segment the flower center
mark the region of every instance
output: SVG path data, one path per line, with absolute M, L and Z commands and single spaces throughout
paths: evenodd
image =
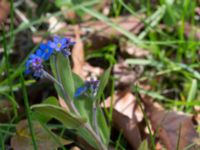
M 58 43 L 57 46 L 59 49 L 61 47 L 61 43 Z
M 45 51 L 47 54 L 49 50 L 47 49 L 45 49 Z

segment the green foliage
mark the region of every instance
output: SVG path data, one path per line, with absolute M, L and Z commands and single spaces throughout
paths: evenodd
M 148 144 L 147 140 L 144 140 L 140 145 L 138 149 L 139 150 L 149 150 L 148 145 Z
M 81 116 L 85 118 L 87 118 L 87 120 L 90 124 L 92 126 L 94 121 L 93 118 L 93 113 L 94 115 L 93 108 L 93 104 L 97 99 L 94 97 L 89 96 L 91 95 L 82 95 L 74 100 L 75 105 L 79 111 Z M 101 108 L 97 108 L 97 122 L 101 137 L 102 137 L 103 142 L 107 145 L 108 145 L 110 135 L 110 131 L 107 124 L 103 111 L 102 112 Z M 100 96 L 101 95 L 108 81 L 109 76 L 111 68 L 110 68 L 106 70 L 104 74 L 100 80 L 100 84 L 98 92 Z M 79 128 L 78 134 L 80 135 L 90 143 L 94 146 L 95 146 L 95 142 L 90 142 L 92 141 L 91 138 L 88 138 L 88 133 L 82 127 L 80 130 Z M 83 85 L 83 83 L 82 79 L 75 74 L 74 74 L 73 78 L 77 80 L 74 80 L 74 84 L 76 85 L 76 89 L 81 86 Z M 83 134 L 84 133 L 86 134 Z
M 87 54 L 86 59 L 97 58 L 102 58 L 108 61 L 110 65 L 113 64 L 117 63 L 116 62 L 115 55 L 117 47 L 116 45 L 112 44 L 109 45 L 104 47 L 98 50 L 93 51 Z
M 55 0 L 55 3 L 57 7 L 67 6 L 71 6 L 72 4 L 72 0 Z
M 60 80 L 58 76 L 58 81 L 62 83 L 65 90 L 68 94 L 71 97 L 69 98 L 73 98 L 74 93 L 75 91 L 74 87 L 74 83 L 72 73 L 70 64 L 69 60 L 70 59 L 63 56 L 63 55 L 59 53 L 56 57 L 57 57 L 56 61 L 58 73 L 60 76 Z
M 32 122 L 33 126 L 33 130 L 35 131 L 35 135 L 37 144 L 38 150 L 49 150 L 56 149 L 60 147 L 62 147 L 62 145 L 66 145 L 72 143 L 72 141 L 68 141 L 62 138 L 55 134 L 50 130 L 47 131 L 39 122 L 35 121 Z M 30 136 L 30 133 L 28 125 L 26 121 L 27 120 L 21 120 L 17 125 L 17 134 L 12 137 L 11 142 L 11 146 L 16 149 L 25 150 L 34 150 L 34 148 L 31 142 L 32 142 L 32 140 Z
M 110 66 L 107 70 L 106 69 L 104 73 L 101 77 L 100 80 L 100 84 L 96 95 L 96 99 L 99 100 L 100 100 L 100 99 L 102 95 L 106 85 L 107 85 L 111 70 L 111 68 Z
M 69 129 L 73 129 L 78 128 L 84 125 L 86 121 L 86 119 L 85 118 L 81 118 L 77 116 L 76 116 L 68 111 L 67 111 L 63 108 L 53 105 L 47 104 L 46 104 L 35 104 L 37 105 L 33 105 L 32 108 L 34 110 L 37 112 L 47 116 L 49 116 L 61 122 L 65 127 Z

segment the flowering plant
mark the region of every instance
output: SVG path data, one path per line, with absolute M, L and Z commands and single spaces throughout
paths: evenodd
M 57 101 L 54 103 L 46 103 L 33 105 L 32 108 L 35 112 L 40 115 L 49 119 L 41 120 L 47 124 L 47 120 L 53 118 L 61 122 L 66 128 L 71 129 L 75 129 L 77 135 L 81 136 L 85 141 L 95 149 L 106 150 L 108 145 L 110 132 L 104 115 L 101 108 L 99 106 L 101 96 L 106 85 L 109 77 L 110 72 L 110 68 L 106 70 L 100 80 L 93 80 L 84 82 L 80 77 L 71 71 L 71 67 L 69 59 L 70 54 L 70 47 L 76 44 L 68 38 L 64 38 L 56 36 L 53 40 L 46 43 L 42 43 L 39 48 L 35 53 L 30 55 L 26 63 L 25 68 L 25 74 L 31 74 L 35 79 L 46 78 L 51 80 L 54 84 L 59 97 L 63 99 L 67 107 L 65 108 L 61 107 Z M 44 61 L 50 60 L 50 62 L 52 73 L 52 75 L 45 70 Z

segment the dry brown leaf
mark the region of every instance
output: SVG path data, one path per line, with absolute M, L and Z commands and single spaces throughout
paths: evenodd
M 100 21 L 90 21 L 86 22 L 80 23 L 80 35 L 81 37 L 85 37 L 86 40 L 82 41 L 84 42 L 84 45 L 89 45 L 90 47 L 90 49 L 98 49 L 103 47 L 110 43 L 115 41 L 115 37 L 118 37 L 122 35 L 122 34 L 113 28 L 108 25 L 104 22 Z M 130 32 L 134 34 L 138 34 L 140 30 L 144 27 L 143 23 L 141 23 L 140 18 L 137 18 L 133 16 L 122 16 L 124 17 L 120 17 L 111 19 L 111 21 L 112 21 L 117 24 L 121 27 Z M 75 26 L 77 25 L 68 25 L 66 29 L 66 32 L 63 32 L 63 27 L 61 30 L 56 32 L 59 33 L 63 36 L 72 38 L 73 40 L 75 36 Z M 35 36 L 34 34 L 33 38 L 34 40 L 34 36 Z M 42 33 L 45 34 L 46 32 Z M 140 17 L 143 18 L 143 17 L 144 16 Z M 43 35 L 40 36 L 43 37 Z
M 10 3 L 6 0 L 0 0 L 0 24 L 6 19 L 9 14 L 10 10 Z
M 140 75 L 142 73 L 141 70 L 137 70 L 137 68 L 134 68 L 130 66 L 124 62 L 116 64 L 115 63 L 113 70 L 113 74 L 116 79 L 117 77 L 116 83 L 115 81 L 116 86 L 123 88 L 123 89 L 126 88 L 128 89 L 136 80 Z
M 113 104 L 114 111 L 113 112 L 113 117 L 112 119 L 115 127 L 122 131 L 122 132 L 132 147 L 133 149 L 137 149 L 139 146 L 141 142 L 141 137 L 138 126 L 138 120 L 141 121 L 143 117 L 143 115 L 141 111 L 137 106 L 135 97 L 133 96 L 131 92 L 117 92 L 114 96 L 113 101 L 113 103 L 110 96 L 105 102 L 104 105 L 105 107 L 109 107 Z
M 67 28 L 67 24 L 64 22 L 59 21 L 59 19 L 55 16 L 51 16 L 47 21 L 49 25 L 48 31 L 51 31 L 49 32 L 54 33 L 59 32 L 59 31 Z
M 73 72 L 74 72 L 79 75 L 83 80 L 84 78 L 83 71 L 83 67 L 85 63 L 84 54 L 84 46 L 82 41 L 80 37 L 80 30 L 79 26 L 74 27 L 76 28 L 75 31 L 75 41 L 76 43 L 74 47 L 73 48 L 72 52 L 73 68 Z
M 192 36 L 193 37 L 197 39 L 198 41 L 200 38 L 200 30 L 197 26 L 193 26 L 188 23 L 185 23 L 185 29 L 184 30 L 185 34 L 188 38 Z
M 104 72 L 102 68 L 98 67 L 91 66 L 89 63 L 85 63 L 84 67 L 83 65 L 83 70 L 84 76 L 85 78 L 91 75 L 96 76 L 101 76 L 99 75 L 103 74 L 103 72 Z
M 19 122 L 16 127 L 16 135 L 14 135 L 11 139 L 11 146 L 13 149 L 14 150 L 33 150 L 34 148 L 32 144 L 32 139 L 30 134 L 29 127 L 27 121 L 28 120 L 23 120 Z M 59 145 L 49 134 L 38 122 L 32 122 L 34 132 L 35 132 L 36 141 L 38 148 L 38 150 L 49 150 L 56 149 L 62 145 Z M 72 142 L 63 139 L 54 134 L 55 138 L 56 138 L 64 145 L 69 144 Z
M 142 57 L 146 57 L 150 55 L 149 51 L 146 50 L 135 45 L 136 44 L 131 43 L 126 40 L 120 40 L 120 50 L 122 53 L 130 55 L 130 56 L 139 58 Z
M 1 122 L 6 122 L 10 120 L 12 118 L 13 114 L 13 107 L 12 103 L 8 100 L 0 100 L 0 122 L 3 123 Z
M 144 102 L 147 113 L 151 122 L 152 127 L 157 134 L 160 139 L 164 144 L 168 150 L 176 150 L 176 148 L 179 142 L 179 148 L 177 149 L 181 150 L 185 148 L 187 146 L 193 143 L 194 143 L 194 139 L 198 138 L 198 135 L 194 127 L 194 125 L 192 121 L 192 118 L 184 114 L 180 114 L 176 112 L 163 110 L 162 109 L 158 109 L 149 98 L 145 97 L 147 98 L 143 98 L 143 102 Z M 200 147 L 193 146 L 190 150 L 195 150 L 200 149 Z

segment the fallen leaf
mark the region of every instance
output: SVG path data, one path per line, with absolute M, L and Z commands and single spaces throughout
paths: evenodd
M 116 79 L 117 79 L 115 83 L 116 85 L 117 86 L 122 88 L 120 89 L 126 89 L 124 88 L 128 89 L 131 85 L 132 87 L 132 85 L 140 75 L 143 72 L 141 72 L 135 68 L 130 66 L 124 62 L 120 62 L 122 63 L 115 64 L 113 70 L 113 74 Z
M 133 96 L 131 92 L 123 91 L 125 92 L 117 92 L 114 96 L 113 100 L 112 101 L 110 96 L 102 105 L 106 107 L 114 106 L 113 107 L 114 111 L 113 112 L 113 116 L 112 120 L 115 127 L 119 130 L 121 130 L 124 135 L 132 147 L 133 149 L 137 149 L 139 146 L 141 142 L 141 137 L 138 126 L 138 121 L 141 121 L 143 117 L 143 115 L 141 111 L 136 104 L 136 100 L 134 96 Z
M 200 38 L 200 29 L 196 26 L 194 26 L 186 22 L 185 24 L 184 31 L 185 34 L 189 39 L 191 36 L 197 39 L 198 41 Z
M 99 49 L 103 47 L 104 47 L 110 43 L 115 41 L 115 37 L 118 37 L 122 35 L 121 33 L 117 31 L 113 28 L 108 25 L 104 22 L 100 21 L 88 21 L 79 24 L 80 28 L 80 36 L 83 37 L 84 37 L 83 43 L 85 44 L 83 45 L 90 45 L 89 50 Z M 112 18 L 111 21 L 117 24 L 121 27 L 130 32 L 133 34 L 136 34 L 140 32 L 140 31 L 144 26 L 141 20 L 143 18 L 144 18 L 141 14 L 141 18 L 137 18 L 133 16 L 125 16 L 116 18 Z M 77 25 L 67 25 L 67 27 L 63 29 L 64 28 L 62 28 L 56 32 L 57 34 L 60 33 L 60 35 L 74 39 L 75 35 L 75 26 Z M 33 39 L 34 39 L 36 35 L 38 39 L 38 34 L 37 36 L 36 33 L 33 35 Z M 46 32 L 44 31 L 41 36 L 41 38 L 43 37 Z M 66 30 L 66 32 L 63 32 L 63 30 Z
M 143 97 L 142 100 L 145 106 L 145 108 L 151 122 L 151 125 L 153 129 L 157 134 L 159 138 L 164 144 L 168 150 L 176 150 L 178 145 L 178 149 L 182 150 L 183 149 L 189 145 L 194 143 L 194 139 L 198 138 L 198 135 L 194 127 L 193 120 L 192 122 L 192 117 L 173 111 L 168 111 L 160 109 L 154 105 L 152 101 L 147 97 Z M 190 148 L 190 150 L 195 150 L 200 149 L 197 145 L 195 145 Z
M 47 21 L 49 25 L 48 31 L 51 31 L 49 32 L 54 33 L 59 32 L 59 31 L 67 28 L 67 26 L 65 22 L 60 22 L 58 18 L 54 16 L 51 16 Z
M 40 123 L 34 121 L 32 124 L 35 135 L 36 142 L 37 144 L 38 150 L 49 150 L 56 149 L 62 145 L 59 144 L 66 145 L 72 143 L 72 142 L 61 138 L 53 133 L 51 133 L 57 140 L 57 141 L 42 127 Z M 27 120 L 23 120 L 19 122 L 16 127 L 16 135 L 14 135 L 11 139 L 11 146 L 13 149 L 14 150 L 33 150 L 34 148 L 32 142 L 32 140 L 28 125 Z M 59 142 L 59 143 L 57 142 L 58 140 Z
M 84 52 L 84 46 L 82 41 L 80 37 L 80 30 L 79 26 L 74 27 L 76 28 L 75 31 L 76 38 L 75 39 L 76 44 L 74 46 L 72 52 L 73 68 L 73 72 L 74 72 L 79 75 L 83 80 L 84 78 L 83 71 L 83 67 L 85 63 Z
M 10 10 L 10 3 L 6 0 L 0 0 L 0 25 L 4 20 L 5 22 L 5 20 L 9 14 Z
M 122 40 L 124 39 L 120 40 L 120 50 L 122 53 L 123 54 L 128 54 L 130 56 L 138 58 L 145 57 L 149 56 L 150 55 L 149 51 L 146 50 L 135 45 L 136 44 L 131 43 L 126 40 Z
M 103 70 L 102 68 L 98 67 L 91 66 L 89 63 L 85 63 L 85 65 L 83 67 L 83 72 L 85 77 L 87 77 L 91 75 L 94 76 L 98 76 L 102 75 L 104 71 Z
M 12 103 L 8 100 L 0 100 L 0 122 L 3 123 L 1 122 L 6 122 L 10 120 L 12 118 L 13 114 L 13 107 Z

